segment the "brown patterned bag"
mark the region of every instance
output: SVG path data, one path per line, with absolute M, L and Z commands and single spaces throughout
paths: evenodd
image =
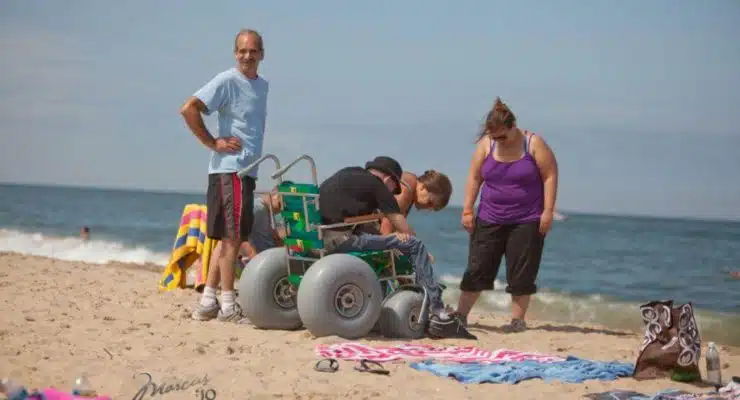
M 654 301 L 640 306 L 642 320 L 645 325 L 645 332 L 635 367 L 633 377 L 638 380 L 663 378 L 667 377 L 677 381 L 692 382 L 701 380 L 699 369 L 699 362 L 701 354 L 701 342 L 691 302 L 673 308 L 673 300 L 669 301 Z

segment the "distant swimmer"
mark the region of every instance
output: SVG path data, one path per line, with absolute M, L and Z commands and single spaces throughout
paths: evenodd
M 90 228 L 87 226 L 83 226 L 80 230 L 80 236 L 83 241 L 87 241 L 89 240 Z

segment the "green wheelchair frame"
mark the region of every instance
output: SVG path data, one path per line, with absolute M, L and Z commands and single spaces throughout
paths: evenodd
M 326 230 L 346 227 L 353 228 L 361 224 L 378 223 L 380 218 L 379 214 L 370 219 L 339 223 L 325 225 L 321 223 L 319 188 L 316 165 L 312 157 L 304 154 L 282 168 L 279 159 L 272 154 L 267 154 L 237 174 L 242 177 L 265 160 L 272 159 L 276 166 L 276 171 L 271 174 L 271 178 L 278 181 L 277 190 L 254 192 L 258 194 L 278 194 L 281 198 L 281 209 L 276 214 L 270 208 L 270 222 L 273 229 L 277 226 L 275 214 L 282 216 L 286 233 L 282 243 L 286 253 L 287 276 L 278 283 L 274 290 L 275 301 L 284 303 L 286 308 L 290 306 L 291 298 L 295 299 L 304 276 L 312 265 L 329 254 L 323 245 Z M 414 269 L 407 256 L 402 255 L 399 250 L 377 250 L 345 253 L 363 260 L 372 269 L 380 284 L 385 302 L 399 292 L 408 290 L 422 294 L 423 300 L 419 313 L 416 317 L 418 324 L 426 325 L 428 313 L 429 296 L 424 288 L 414 284 Z M 294 166 L 302 160 L 309 162 L 312 175 L 312 183 L 299 183 L 283 180 L 283 176 Z M 343 304 L 353 305 L 352 299 L 344 298 L 336 298 L 336 308 Z M 351 292 L 343 296 L 353 296 Z M 338 314 L 343 312 L 337 308 Z

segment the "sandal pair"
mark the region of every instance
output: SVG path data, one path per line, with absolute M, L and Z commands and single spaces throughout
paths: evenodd
M 363 359 L 362 359 L 359 366 L 355 366 L 354 369 L 359 372 L 364 372 L 382 375 L 389 375 L 390 371 L 386 370 L 379 362 Z M 314 367 L 314 370 L 321 372 L 335 373 L 339 368 L 339 364 L 337 360 L 333 358 L 326 358 L 318 361 Z

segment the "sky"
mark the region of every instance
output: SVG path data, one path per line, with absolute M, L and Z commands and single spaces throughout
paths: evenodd
M 379 154 L 397 157 L 405 169 L 419 174 L 431 168 L 449 174 L 454 186 L 452 204 L 462 204 L 463 190 L 478 128 L 497 95 L 516 113 L 520 127 L 540 134 L 555 151 L 560 169 L 558 209 L 584 212 L 740 219 L 740 62 L 740 1 L 638 0 L 402 1 L 347 2 L 335 1 L 142 1 L 112 2 L 69 0 L 7 0 L 0 2 L 0 140 L 0 182 L 72 185 L 204 193 L 209 153 L 187 129 L 178 111 L 183 101 L 216 74 L 233 66 L 233 37 L 240 28 L 253 28 L 263 33 L 266 53 L 259 73 L 270 82 L 265 152 L 277 155 L 284 165 L 304 153 L 316 159 L 320 181 L 343 166 L 360 165 Z M 301 163 L 287 176 L 296 180 L 309 179 L 308 164 Z M 260 170 L 259 188 L 272 187 L 268 175 L 274 167 L 266 163 Z M 205 120 L 215 133 L 215 117 Z

